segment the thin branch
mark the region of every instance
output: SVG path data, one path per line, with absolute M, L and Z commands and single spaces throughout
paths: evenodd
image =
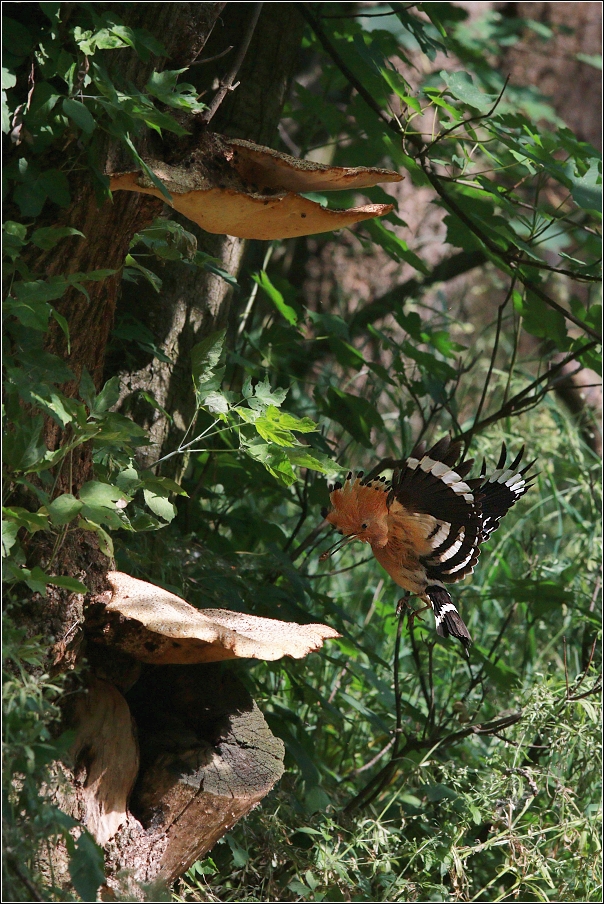
M 342 73 L 370 107 L 388 127 L 392 128 L 390 121 L 385 115 L 366 88 L 362 85 L 344 61 L 327 36 L 319 21 L 315 17 L 306 4 L 302 2 L 296 2 L 295 5 L 302 16 L 308 23 L 326 52 L 333 60 Z M 393 130 L 400 134 L 398 127 Z
M 509 250 L 502 251 L 474 222 L 446 191 L 440 178 L 432 169 L 431 163 L 426 158 L 426 147 L 419 147 L 418 139 L 410 137 L 416 149 L 416 159 L 422 170 L 439 196 L 448 207 L 504 266 L 516 272 L 519 280 L 545 303 L 577 326 L 594 339 L 601 341 L 596 331 L 554 300 L 535 283 L 518 270 L 525 262 L 513 258 Z M 301 14 L 313 29 L 318 40 L 339 69 L 371 109 L 391 132 L 404 139 L 404 131 L 396 118 L 386 116 L 374 98 L 348 67 L 325 33 L 320 23 L 304 3 L 295 3 Z
M 396 738 L 392 737 L 381 751 L 380 751 L 369 761 L 362 766 L 353 770 L 344 777 L 344 780 L 349 777 L 356 776 L 366 771 L 376 764 L 391 748 L 396 743 Z
M 226 49 L 219 53 L 211 57 L 204 58 L 192 62 L 190 66 L 197 66 L 206 64 L 217 60 L 222 58 L 228 54 L 232 50 L 234 45 L 229 45 Z
M 234 83 L 245 57 L 259 18 L 264 3 L 257 3 L 253 5 L 250 21 L 234 60 L 231 68 L 227 75 L 222 81 L 211 103 L 207 108 L 200 116 L 200 121 L 207 125 L 211 120 L 229 91 L 234 89 Z
M 326 572 L 320 572 L 304 576 L 309 580 L 317 579 L 342 574 L 350 571 L 373 560 L 375 556 L 371 555 L 364 559 L 356 561 L 354 564 L 338 570 Z
M 41 902 L 45 900 L 35 886 L 24 874 L 21 870 L 19 865 L 15 857 L 11 855 L 6 856 L 7 864 L 12 870 L 26 889 L 34 901 L 38 901 Z
M 535 283 L 522 273 L 520 269 L 526 262 L 510 256 L 510 252 L 501 250 L 474 222 L 445 190 L 440 179 L 432 170 L 430 165 L 423 157 L 423 152 L 419 151 L 417 159 L 424 173 L 437 193 L 446 205 L 505 267 L 512 271 L 528 290 L 532 292 L 547 305 L 580 328 L 591 337 L 601 342 L 601 338 L 597 332 L 553 299 Z
M 469 429 L 455 436 L 455 440 L 470 438 L 488 426 L 506 417 L 521 413 L 531 407 L 553 388 L 553 379 L 563 370 L 566 365 L 586 352 L 591 350 L 602 342 L 598 339 L 577 349 L 547 371 L 502 405 L 498 411 L 475 424 Z M 533 391 L 545 381 L 547 385 L 536 395 L 528 398 Z
M 374 18 L 397 15 L 397 11 L 393 11 L 381 13 L 374 13 L 364 12 L 362 8 L 358 12 L 349 14 L 341 14 L 337 15 L 333 14 L 324 14 L 320 15 L 320 20 L 331 19 L 337 19 Z M 417 3 L 411 3 L 406 5 L 402 11 L 405 12 L 417 6 Z
M 485 401 L 493 370 L 498 349 L 503 315 L 504 310 L 513 294 L 517 276 L 513 276 L 510 287 L 503 302 L 499 307 L 497 317 L 496 333 L 487 374 L 475 416 L 473 426 L 475 427 L 479 421 Z M 466 451 L 469 444 L 469 441 L 466 445 Z
M 344 812 L 348 814 L 364 807 L 371 803 L 387 783 L 396 773 L 400 768 L 405 757 L 412 752 L 422 750 L 433 750 L 446 748 L 472 735 L 495 735 L 517 723 L 522 717 L 522 712 L 515 712 L 486 723 L 477 723 L 459 731 L 442 736 L 434 735 L 424 739 L 413 738 L 408 740 L 405 744 L 377 774 L 344 808 Z
M 290 557 L 292 562 L 296 560 L 304 551 L 316 541 L 320 533 L 328 524 L 327 520 L 323 519 L 316 527 L 312 529 L 308 535 L 292 553 Z
M 510 79 L 510 75 L 508 75 L 505 80 L 504 84 L 495 102 L 488 112 L 483 114 L 479 114 L 459 122 L 447 129 L 443 131 L 428 145 L 424 149 L 424 153 L 428 153 L 434 145 L 435 145 L 457 129 L 472 122 L 477 122 L 490 117 L 495 111 L 502 99 Z
M 526 259 L 522 259 L 512 258 L 510 263 L 515 262 L 519 265 L 532 267 L 552 272 L 561 275 L 567 276 L 578 281 L 591 282 L 599 283 L 601 279 L 600 275 L 591 276 L 562 268 L 549 265 L 545 263 Z M 594 267 L 597 263 L 601 263 L 601 258 L 593 263 Z

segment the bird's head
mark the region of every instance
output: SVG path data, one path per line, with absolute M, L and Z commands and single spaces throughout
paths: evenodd
M 326 516 L 326 520 L 342 535 L 350 539 L 358 539 L 375 547 L 380 548 L 385 546 L 388 540 L 388 526 L 387 522 L 388 508 L 387 502 L 389 487 L 384 480 L 377 480 L 366 483 L 361 482 L 362 473 L 355 477 L 350 473 L 343 485 L 337 483 L 330 493 L 331 509 Z

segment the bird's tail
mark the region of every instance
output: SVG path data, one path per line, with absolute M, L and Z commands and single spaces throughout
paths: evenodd
M 429 598 L 434 612 L 437 634 L 444 637 L 451 636 L 460 639 L 466 648 L 473 642 L 469 632 L 448 592 L 443 586 L 431 585 L 426 588 L 426 593 Z

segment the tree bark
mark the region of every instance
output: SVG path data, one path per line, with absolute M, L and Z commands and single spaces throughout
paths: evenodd
M 125 287 L 119 303 L 120 309 L 133 312 L 158 338 L 161 349 L 171 362 L 164 362 L 155 358 L 133 373 L 121 372 L 122 386 L 121 410 L 132 414 L 139 423 L 147 428 L 153 445 L 140 451 L 139 464 L 147 468 L 161 455 L 176 448 L 196 411 L 191 379 L 191 348 L 211 332 L 227 325 L 234 292 L 223 279 L 211 273 L 194 269 L 180 262 L 168 262 L 157 270 L 163 282 L 161 294 L 157 296 L 150 287 Z M 228 95 L 211 123 L 212 129 L 232 137 L 246 138 L 270 146 L 274 140 L 281 111 L 293 74 L 304 23 L 292 3 L 265 4 L 238 77 L 239 86 Z M 239 273 L 247 242 L 233 237 L 209 235 L 189 221 L 176 217 L 196 237 L 199 249 L 219 259 L 223 269 L 234 277 Z M 219 56 L 229 46 L 238 47 L 245 33 L 248 17 L 241 14 L 242 4 L 228 5 L 206 48 L 207 57 Z M 221 76 L 229 66 L 229 54 L 208 65 L 208 73 L 204 72 L 205 83 Z M 186 456 L 171 458 L 163 471 L 178 479 L 188 464 Z M 151 391 L 157 402 L 174 418 L 172 423 L 159 411 L 140 401 L 140 390 Z

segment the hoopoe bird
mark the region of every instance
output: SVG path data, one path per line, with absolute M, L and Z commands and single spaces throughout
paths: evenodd
M 460 581 L 474 570 L 482 546 L 513 504 L 527 492 L 535 475 L 526 476 L 534 462 L 519 468 L 524 452 L 524 446 L 510 465 L 506 465 L 507 451 L 504 443 L 496 469 L 488 478 L 484 461 L 479 478 L 465 480 L 475 460 L 458 463 L 463 443 L 444 437 L 426 453 L 424 443 L 417 446 L 401 468 L 394 471 L 390 482 L 384 477 L 363 481 L 363 472 L 349 474 L 344 484 L 336 483 L 330 490 L 331 511 L 325 514 L 326 520 L 345 538 L 321 556 L 322 561 L 355 538 L 370 545 L 374 556 L 397 584 L 423 601 L 425 608 L 433 608 L 437 635 L 458 637 L 466 649 L 473 641 L 445 585 Z

